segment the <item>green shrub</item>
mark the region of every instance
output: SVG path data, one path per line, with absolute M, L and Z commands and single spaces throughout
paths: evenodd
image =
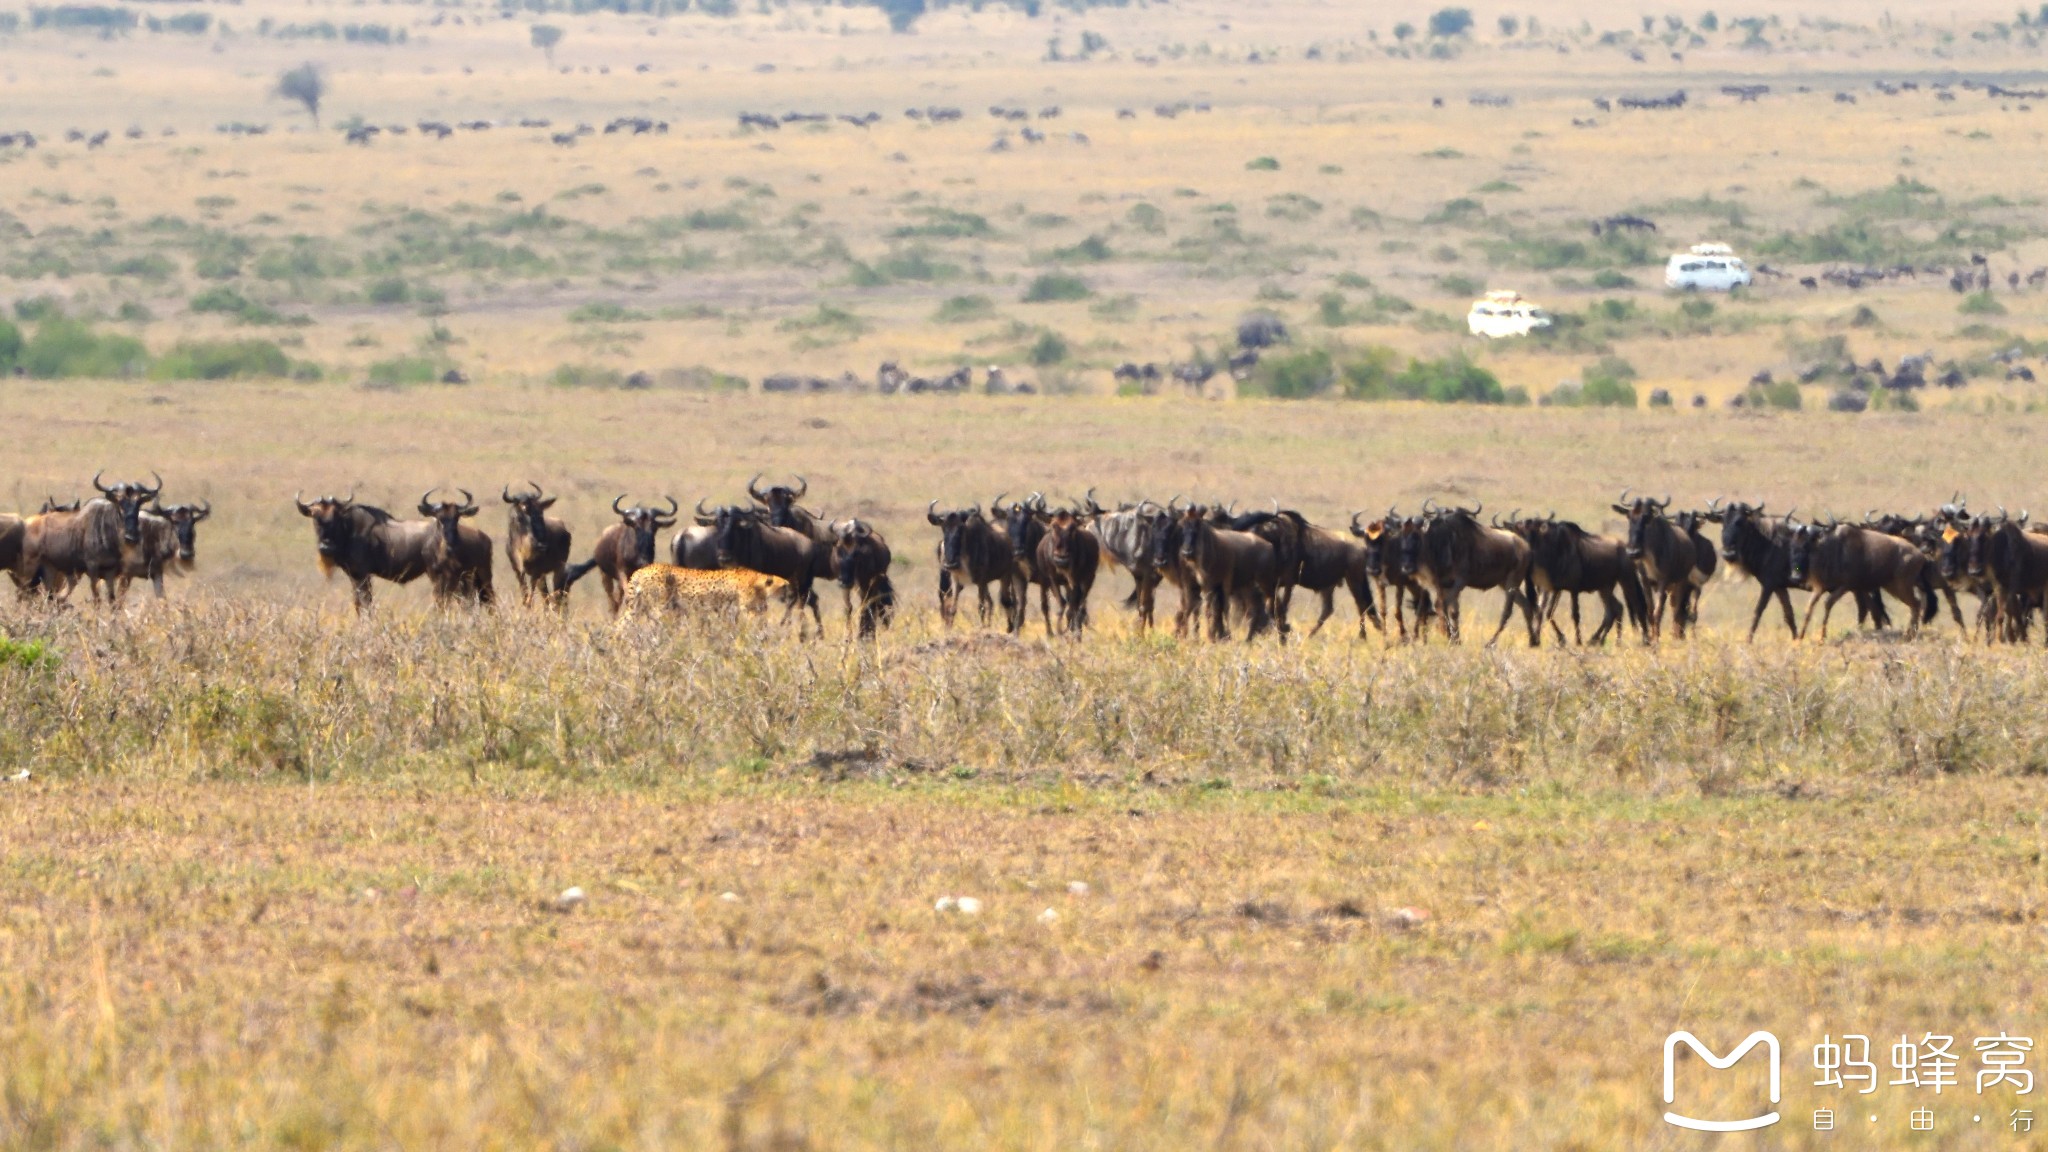
M 435 382 L 441 374 L 441 364 L 436 359 L 420 356 L 402 356 L 372 363 L 367 370 L 367 380 L 373 384 L 387 386 L 426 384 Z
M 1070 263 L 1089 263 L 1106 261 L 1113 258 L 1113 253 L 1103 236 L 1092 234 L 1075 245 L 1055 249 L 1051 257 L 1058 261 Z
M 988 319 L 995 314 L 994 302 L 986 295 L 971 294 L 951 297 L 940 304 L 932 317 L 936 323 L 962 323 Z
M 1066 273 L 1046 273 L 1035 277 L 1022 297 L 1024 303 L 1037 303 L 1085 300 L 1092 295 L 1092 290 L 1084 280 L 1077 276 Z
M 1989 291 L 1982 291 L 1967 295 L 1957 308 L 1959 312 L 1966 315 L 2005 315 L 2008 309 L 1994 297 Z
M 1269 156 L 1261 156 L 1248 161 L 1245 166 L 1247 170 L 1260 171 L 1277 171 L 1282 167 L 1276 158 Z
M 1595 273 L 1591 280 L 1592 286 L 1599 289 L 1612 290 L 1631 289 L 1637 287 L 1637 281 L 1628 275 L 1611 269 L 1604 269 Z
M 1126 214 L 1126 219 L 1135 229 L 1150 234 L 1162 234 L 1165 230 L 1165 215 L 1162 210 L 1148 203 L 1141 202 L 1132 206 Z
M 151 366 L 150 377 L 163 380 L 208 380 L 283 377 L 291 374 L 292 366 L 288 356 L 273 342 L 260 340 L 239 341 L 203 341 L 181 342 Z
M 1497 377 L 1459 354 L 1437 360 L 1411 360 L 1408 366 L 1391 381 L 1392 391 L 1405 398 L 1426 400 L 1439 403 L 1505 404 L 1504 391 Z
M 1765 385 L 1751 385 L 1744 395 L 1746 407 L 1754 409 L 1774 409 L 1796 411 L 1802 408 L 1802 396 L 1798 385 L 1791 381 L 1781 381 Z
M 0 318 L 0 372 L 11 372 L 20 361 L 24 345 L 24 340 L 21 330 L 13 323 Z
M 193 312 L 229 315 L 241 323 L 256 325 L 276 325 L 310 323 L 310 317 L 287 317 L 271 308 L 251 301 L 230 286 L 220 285 L 193 296 L 188 305 Z
M 923 237 L 946 239 L 968 239 L 989 237 L 994 232 L 986 218 L 980 215 L 939 207 L 930 207 L 915 210 L 922 222 L 895 228 L 890 235 L 900 238 Z
M 47 647 L 46 642 L 38 640 L 20 641 L 0 636 L 0 668 L 12 668 L 32 672 L 54 668 L 59 662 L 57 655 Z
M 368 286 L 366 293 L 367 298 L 370 303 L 383 305 L 408 303 L 412 298 L 412 290 L 404 279 L 396 277 L 386 277 L 375 281 Z
M 146 349 L 140 341 L 128 336 L 96 333 L 83 322 L 57 317 L 42 321 L 21 350 L 18 364 L 30 376 L 41 379 L 84 377 L 114 378 L 138 375 L 147 368 L 148 360 Z
M 652 321 L 654 317 L 646 312 L 627 308 L 615 302 L 605 301 L 593 301 L 572 309 L 567 315 L 567 320 L 572 323 L 619 323 Z
M 624 375 L 616 369 L 585 365 L 562 364 L 557 367 L 550 377 L 551 384 L 563 387 L 597 387 L 616 388 L 624 382 Z
M 1295 399 L 1319 396 L 1329 391 L 1337 377 L 1333 358 L 1327 350 L 1308 350 L 1263 358 L 1247 379 L 1240 384 L 1239 395 Z
M 1461 7 L 1447 7 L 1437 11 L 1429 17 L 1428 26 L 1429 33 L 1432 37 L 1447 38 L 1458 36 L 1467 32 L 1473 26 L 1473 16 L 1469 9 Z
M 1580 400 L 1585 406 L 1637 408 L 1637 394 L 1633 383 L 1637 371 L 1625 360 L 1615 356 L 1606 356 L 1583 373 Z
M 1449 274 L 1437 278 L 1437 287 L 1445 293 L 1456 296 L 1475 296 L 1482 291 L 1484 286 L 1481 282 L 1470 277 L 1459 274 Z
M 1320 323 L 1329 327 L 1341 327 L 1352 323 L 1352 318 L 1348 311 L 1348 299 L 1342 292 L 1331 291 L 1320 296 L 1317 303 L 1318 308 L 1317 313 Z
M 1046 331 L 1041 333 L 1028 352 L 1028 358 L 1031 364 L 1038 367 L 1048 367 L 1065 361 L 1070 353 L 1067 341 L 1056 332 Z
M 54 295 L 45 294 L 36 296 L 23 298 L 15 302 L 14 309 L 17 319 L 23 322 L 33 323 L 55 318 L 61 318 L 64 314 L 62 303 Z
M 1467 197 L 1459 197 L 1447 202 L 1438 209 L 1425 216 L 1424 222 L 1431 224 L 1452 224 L 1466 222 L 1485 216 L 1484 208 L 1480 201 Z
M 1382 346 L 1371 346 L 1356 354 L 1344 366 L 1342 372 L 1342 387 L 1347 398 L 1358 400 L 1380 400 L 1396 398 L 1393 383 L 1398 355 L 1393 349 Z

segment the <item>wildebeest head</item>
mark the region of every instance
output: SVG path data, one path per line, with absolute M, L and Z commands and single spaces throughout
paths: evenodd
M 1796 585 L 1805 583 L 1812 568 L 1815 550 L 1830 531 L 1828 527 L 1816 524 L 1791 525 L 1787 538 L 1790 580 Z
M 992 503 L 992 510 L 1006 521 L 1006 527 L 1014 558 L 1029 562 L 1035 553 L 1036 544 L 1042 533 L 1042 518 L 1046 513 L 1046 502 L 1042 494 L 1035 493 L 1023 500 L 1003 505 L 1000 496 Z
M 193 562 L 196 556 L 196 524 L 210 516 L 210 501 L 205 501 L 198 505 L 180 504 L 165 506 L 155 502 L 147 509 L 151 514 L 167 521 L 171 524 L 177 544 L 177 560 L 187 564 Z
M 712 519 L 717 557 L 721 566 L 736 566 L 740 556 L 750 554 L 749 544 L 758 536 L 763 520 L 759 509 L 745 508 L 734 505 L 719 506 Z
M 501 486 L 501 499 L 512 507 L 515 523 L 521 525 L 529 536 L 541 536 L 546 534 L 545 513 L 556 503 L 557 497 L 545 496 L 540 486 L 532 481 L 527 481 L 533 492 L 515 496 L 509 493 L 509 486 Z
M 421 515 L 438 523 L 445 546 L 450 556 L 454 555 L 460 544 L 460 528 L 462 519 L 476 516 L 480 510 L 467 490 L 461 490 L 463 499 L 459 501 L 430 501 L 435 490 L 430 489 L 422 496 L 418 509 Z
M 808 491 L 807 479 L 796 475 L 797 486 L 776 485 L 764 490 L 758 487 L 759 473 L 747 485 L 748 495 L 768 510 L 768 523 L 772 526 L 803 529 L 795 514 L 799 509 L 797 503 Z
M 1630 559 L 1638 559 L 1643 555 L 1645 534 L 1649 525 L 1664 518 L 1664 512 L 1671 502 L 1668 494 L 1662 501 L 1646 496 L 1628 502 L 1628 490 L 1621 495 L 1624 502 L 1611 505 L 1614 511 L 1628 518 L 1628 529 L 1625 548 Z
M 612 508 L 632 537 L 633 553 L 639 565 L 644 566 L 654 563 L 656 532 L 675 526 L 679 504 L 671 497 L 663 497 L 670 506 L 666 512 L 640 505 L 621 507 L 625 498 L 622 494 L 615 498 Z
M 54 496 L 47 496 L 39 511 L 42 514 L 49 514 L 55 512 L 78 512 L 82 505 L 82 500 L 75 498 L 67 503 L 59 503 Z
M 323 561 L 338 561 L 346 555 L 354 532 L 353 520 L 348 514 L 354 507 L 355 495 L 353 489 L 348 496 L 340 498 L 325 494 L 310 504 L 304 501 L 301 494 L 295 494 L 294 502 L 300 514 L 312 520 L 315 528 L 317 550 Z
M 1362 541 L 1365 549 L 1365 567 L 1368 574 L 1376 578 L 1384 576 L 1389 547 L 1398 531 L 1399 520 L 1391 506 L 1386 517 L 1361 524 L 1361 520 L 1366 514 L 1362 512 L 1354 513 L 1350 521 L 1350 533 Z
M 838 582 L 843 587 L 850 588 L 876 574 L 876 569 L 887 567 L 880 554 L 887 542 L 866 522 L 856 518 L 845 521 L 835 521 L 830 526 L 834 539 L 833 553 Z
M 936 500 L 928 505 L 928 521 L 941 530 L 941 567 L 949 570 L 960 568 L 964 561 L 966 539 L 974 525 L 985 525 L 986 521 L 977 505 L 940 514 L 936 512 Z
M 1731 562 L 1740 560 L 1740 547 L 1746 533 L 1752 530 L 1762 532 L 1761 520 L 1765 509 L 1763 504 L 1751 505 L 1737 501 L 1729 503 L 1710 513 L 1710 517 L 1718 519 L 1721 524 L 1721 553 L 1723 558 Z
M 1956 580 L 1964 576 L 1981 577 L 1985 574 L 1992 523 L 1985 517 L 1980 516 L 1973 519 L 1951 523 L 1941 532 L 1939 557 L 1940 569 L 1945 579 Z
M 118 511 L 121 523 L 121 535 L 124 542 L 134 544 L 140 541 L 140 515 L 144 506 L 156 499 L 162 485 L 161 478 L 154 473 L 155 487 L 137 482 L 125 482 L 109 487 L 101 483 L 101 474 L 96 473 L 92 484 Z
M 1181 534 L 1177 494 L 1164 507 L 1148 502 L 1140 506 L 1139 514 L 1146 522 L 1148 529 L 1146 556 L 1154 568 L 1165 569 L 1178 557 Z
M 1191 561 L 1197 558 L 1204 530 L 1214 509 L 1190 503 L 1180 510 L 1175 523 L 1179 556 L 1185 561 Z
M 1051 541 L 1051 557 L 1054 567 L 1061 569 L 1072 568 L 1075 537 L 1083 531 L 1083 521 L 1073 510 L 1062 508 L 1052 513 L 1047 528 L 1047 536 Z

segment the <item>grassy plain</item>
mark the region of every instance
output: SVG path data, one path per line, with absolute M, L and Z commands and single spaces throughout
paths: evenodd
M 1989 366 L 2048 319 L 2048 292 L 1996 292 L 2000 313 L 1964 313 L 1939 276 L 1852 292 L 1773 282 L 1704 314 L 1658 288 L 1666 249 L 1715 237 L 1799 275 L 1868 262 L 1955 263 L 1982 249 L 1999 275 L 2048 263 L 2033 108 L 1935 82 L 2039 83 L 2039 31 L 1999 5 L 1809 3 L 1747 33 L 1615 4 L 1541 0 L 1432 58 L 1421 40 L 1391 56 L 1398 12 L 1298 3 L 934 12 L 902 36 L 865 8 L 650 17 L 247 0 L 206 36 L 0 33 L 1 130 L 34 129 L 40 148 L 0 152 L 0 298 L 33 317 L 40 298 L 161 353 L 196 337 L 273 339 L 322 381 L 11 380 L 0 391 L 0 508 L 160 470 L 170 499 L 212 499 L 196 574 L 117 613 L 0 606 L 1 776 L 0 855 L 0 1148 L 1694 1148 L 1659 1120 L 1659 1042 L 1686 1026 L 1720 1049 L 1759 1026 L 1786 1041 L 1784 1125 L 1719 1147 L 2030 1147 L 2002 1123 L 2025 1099 L 1881 1088 L 1868 1109 L 1810 1085 L 1808 1050 L 1821 1034 L 1955 1033 L 2015 1032 L 2046 1040 L 2039 953 L 2048 690 L 2038 651 L 1971 648 L 1944 619 L 1916 644 L 1863 636 L 1795 648 L 1774 623 L 1744 646 L 1750 585 L 1716 584 L 1698 643 L 1586 652 L 1357 642 L 1348 607 L 1313 641 L 1223 647 L 1134 635 L 1108 579 L 1084 644 L 967 638 L 937 625 L 925 508 L 1024 492 L 1287 501 L 1322 522 L 1431 497 L 1551 510 L 1609 530 L 1622 486 L 1820 511 L 2040 505 L 2041 394 Z M 423 588 L 384 588 L 368 620 L 320 578 L 291 492 L 345 492 L 405 510 L 428 485 L 546 484 L 588 550 L 614 496 L 736 499 L 754 471 L 807 474 L 820 512 L 873 519 L 894 543 L 906 612 L 876 645 L 801 641 L 769 625 L 618 635 L 586 588 L 568 615 L 435 613 Z M 1679 411 L 1603 411 L 1111 396 L 1111 365 L 1215 353 L 1251 307 L 1283 315 L 1301 348 L 1469 356 L 1537 396 L 1607 354 L 1679 396 Z M 1979 374 L 1914 414 L 1760 413 L 1722 408 L 1754 371 L 1926 351 Z M 885 358 L 922 372 L 993 363 L 1070 395 L 1021 399 L 730 394 L 714 374 L 871 372 Z M 1480 347 L 1454 329 L 1473 283 L 1520 288 L 1587 324 L 1548 346 Z M 323 131 L 265 95 L 278 70 L 312 57 L 333 81 Z M 281 39 L 261 22 L 374 22 L 409 33 L 397 46 Z M 343 144 L 338 123 L 493 118 L 494 129 Z M 739 132 L 738 111 L 869 111 L 884 121 Z M 1597 113 L 1591 97 L 1685 89 L 1697 99 L 1679 113 Z M 1593 242 L 1588 221 L 1630 210 L 1663 226 L 1643 247 Z M 999 153 L 988 104 L 1063 109 Z M 667 134 L 547 137 L 624 114 L 668 120 Z M 1041 273 L 1081 276 L 1087 300 L 1023 303 Z M 1043 59 L 1087 30 L 1111 44 L 1087 62 Z M 550 70 L 527 38 L 541 18 L 567 28 Z M 468 387 L 390 383 L 420 366 L 468 373 Z M 962 123 L 915 124 L 902 108 L 958 104 Z M 1721 83 L 1771 83 L 1756 105 L 1717 95 Z M 223 287 L 253 306 L 233 314 L 194 306 Z M 1937 1109 L 1933 1137 L 1907 1131 L 1909 1107 Z M 1842 1133 L 1811 1131 L 1818 1107 L 1842 1109 Z M 1739 1107 L 1739 1076 L 1699 1110 Z

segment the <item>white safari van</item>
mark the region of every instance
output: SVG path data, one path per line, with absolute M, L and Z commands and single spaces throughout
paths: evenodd
M 1669 288 L 1709 291 L 1724 291 L 1751 284 L 1751 273 L 1741 259 L 1735 256 L 1728 245 L 1715 243 L 1695 244 L 1688 253 L 1671 255 L 1667 264 L 1666 283 Z
M 1474 302 L 1468 314 L 1468 328 L 1472 334 L 1495 339 L 1514 336 L 1526 336 L 1535 329 L 1550 326 L 1553 321 L 1543 310 L 1510 290 L 1495 290 Z

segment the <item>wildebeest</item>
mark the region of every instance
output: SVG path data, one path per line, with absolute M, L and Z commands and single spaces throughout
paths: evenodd
M 501 486 L 501 498 L 508 506 L 507 557 L 520 589 L 522 604 L 530 605 L 536 595 L 551 603 L 565 606 L 567 602 L 566 570 L 571 553 L 572 532 L 561 519 L 546 515 L 558 498 L 545 495 L 539 485 L 529 481 L 532 492 L 514 496 L 509 493 L 509 486 Z
M 1758 582 L 1760 589 L 1748 635 L 1752 642 L 1764 610 L 1772 598 L 1776 597 L 1782 609 L 1785 622 L 1794 639 L 1800 637 L 1800 629 L 1787 591 L 1792 587 L 1788 546 L 1791 517 L 1766 517 L 1763 504 L 1751 505 L 1738 501 L 1721 506 L 1705 517 L 1721 524 L 1721 556 L 1735 570 L 1746 574 Z
M 1360 540 L 1303 522 L 1299 541 L 1300 555 L 1296 576 L 1297 586 L 1319 595 L 1320 611 L 1308 634 L 1314 636 L 1334 613 L 1334 595 L 1339 586 L 1349 591 L 1358 612 L 1358 637 L 1364 640 L 1368 621 L 1384 635 L 1384 624 L 1373 594 L 1366 547 Z
M 102 495 L 75 512 L 51 512 L 32 517 L 25 523 L 19 571 L 25 574 L 28 588 L 41 588 L 47 596 L 62 596 L 81 578 L 87 579 L 96 602 L 104 585 L 108 604 L 118 603 L 125 550 L 141 546 L 143 508 L 158 496 L 163 482 L 153 474 L 155 486 L 129 481 L 108 488 L 97 473 L 92 484 Z
M 927 521 L 941 530 L 938 548 L 939 582 L 939 605 L 943 622 L 951 627 L 957 615 L 959 597 L 970 584 L 977 590 L 979 615 L 984 627 L 989 623 L 996 603 L 988 590 L 988 584 L 1005 582 L 1015 563 L 1005 527 L 990 523 L 977 506 L 937 514 L 935 500 L 928 505 Z
M 1061 607 L 1061 626 L 1063 631 L 1078 636 L 1087 623 L 1087 601 L 1098 571 L 1100 559 L 1100 542 L 1087 528 L 1087 522 L 1072 509 L 1062 508 L 1051 513 L 1037 548 L 1035 567 L 1044 574 Z
M 1300 514 L 1279 509 L 1277 500 L 1273 511 L 1238 514 L 1228 511 L 1212 513 L 1219 526 L 1256 535 L 1272 544 L 1275 551 L 1275 588 L 1269 609 L 1278 630 L 1284 635 L 1290 631 L 1289 615 L 1293 590 L 1298 582 L 1308 524 Z
M 1541 636 L 1536 626 L 1534 607 L 1524 590 L 1530 567 L 1529 543 L 1513 533 L 1479 524 L 1477 517 L 1484 505 L 1471 508 L 1425 509 L 1425 516 L 1404 522 L 1399 551 L 1401 571 L 1412 578 L 1420 578 L 1436 591 L 1439 614 L 1449 639 L 1456 643 L 1461 635 L 1460 599 L 1463 591 L 1499 588 L 1505 593 L 1503 612 L 1489 645 L 1497 641 L 1518 605 L 1522 608 L 1532 647 L 1540 644 Z
M 704 500 L 700 500 L 696 506 L 693 525 L 676 532 L 670 543 L 671 562 L 677 567 L 701 570 L 715 569 L 719 567 L 716 544 L 715 513 L 706 509 Z
M 1153 626 L 1157 589 L 1164 577 L 1153 561 L 1151 545 L 1158 514 L 1164 511 L 1146 499 L 1134 505 L 1122 505 L 1114 512 L 1100 508 L 1091 489 L 1085 498 L 1085 514 L 1091 519 L 1091 528 L 1100 545 L 1100 558 L 1112 566 L 1124 568 L 1132 577 L 1134 588 L 1124 604 L 1135 609 L 1141 631 Z
M 1278 563 L 1272 543 L 1258 536 L 1221 526 L 1211 517 L 1211 509 L 1192 504 L 1175 511 L 1178 528 L 1178 554 L 1184 571 L 1204 600 L 1211 640 L 1228 640 L 1228 609 L 1235 602 L 1247 616 L 1247 642 L 1270 627 L 1269 606 L 1273 601 L 1278 575 Z
M 1038 587 L 1042 617 L 1049 637 L 1055 632 L 1051 611 L 1051 585 L 1049 577 L 1037 567 L 1038 545 L 1046 530 L 1045 518 L 1049 515 L 1043 494 L 1034 493 L 1024 500 L 1004 505 L 1000 495 L 991 504 L 991 510 L 1005 521 L 1007 538 L 1012 549 L 1012 568 L 1005 578 L 1001 599 L 1007 615 L 1008 631 L 1013 634 L 1021 632 L 1028 617 L 1029 594 L 1032 587 Z
M 1614 503 L 1611 508 L 1628 519 L 1626 553 L 1638 567 L 1650 605 L 1649 637 L 1660 639 L 1666 611 L 1672 612 L 1677 638 L 1684 639 L 1692 610 L 1691 600 L 1698 590 L 1695 580 L 1695 547 L 1692 535 L 1665 515 L 1671 500 L 1640 497 L 1628 502 L 1628 491 L 1622 492 L 1623 503 Z
M 783 617 L 786 623 L 791 612 L 808 607 L 822 633 L 822 620 L 813 589 L 817 579 L 831 579 L 832 550 L 801 531 L 769 524 L 763 509 L 720 506 L 713 519 L 721 567 L 743 567 L 788 581 L 792 595 Z
M 590 559 L 569 566 L 562 581 L 565 590 L 594 569 L 599 572 L 612 612 L 617 614 L 623 601 L 627 581 L 638 568 L 655 562 L 656 532 L 675 526 L 679 504 L 671 497 L 664 497 L 670 507 L 666 513 L 645 505 L 622 506 L 625 495 L 615 497 L 611 510 L 620 517 L 620 522 L 607 527 L 598 539 Z
M 1350 524 L 1350 533 L 1361 541 L 1367 573 L 1376 586 L 1376 599 L 1392 608 L 1400 638 L 1404 643 L 1408 638 L 1404 601 L 1415 608 L 1417 620 L 1417 639 L 1423 638 L 1427 624 L 1435 615 L 1433 599 L 1421 581 L 1400 571 L 1398 545 L 1404 521 L 1391 506 L 1386 517 L 1363 525 L 1358 523 L 1365 513 L 1353 513 Z
M 1623 610 L 1647 643 L 1649 638 L 1647 601 L 1634 563 L 1627 555 L 1624 542 L 1591 534 L 1572 521 L 1559 521 L 1553 516 L 1518 521 L 1515 529 L 1529 542 L 1531 555 L 1530 580 L 1540 596 L 1537 611 L 1539 622 L 1548 623 L 1562 644 L 1563 636 L 1553 617 L 1563 596 L 1571 595 L 1575 642 L 1583 645 L 1578 598 L 1582 593 L 1596 593 L 1602 601 L 1603 618 L 1589 642 L 1598 645 L 1623 625 Z
M 764 491 L 757 486 L 761 475 L 757 474 L 747 485 L 748 495 L 768 511 L 768 523 L 774 526 L 795 529 L 829 545 L 835 542 L 836 537 L 830 526 L 812 512 L 797 503 L 807 493 L 808 484 L 804 477 L 797 476 L 798 487 L 775 485 Z
M 1828 525 L 1809 524 L 1792 527 L 1787 545 L 1790 581 L 1813 590 L 1801 629 L 1810 639 L 1813 609 L 1825 602 L 1819 639 L 1824 641 L 1832 608 L 1843 595 L 1853 593 L 1887 593 L 1906 604 L 1910 611 L 1906 634 L 1909 639 L 1917 635 L 1923 615 L 1932 618 L 1932 588 L 1925 579 L 1926 557 L 1909 543 L 1872 530 L 1844 524 Z
M 372 606 L 372 579 L 382 579 L 402 585 L 425 575 L 440 558 L 441 526 L 432 520 L 399 521 L 382 508 L 356 503 L 353 491 L 346 497 L 323 496 L 309 504 L 298 493 L 293 500 L 299 512 L 314 523 L 318 560 L 323 573 L 343 572 L 352 585 L 354 605 L 359 613 Z
M 1962 569 L 1971 575 L 1989 578 L 1997 593 L 2000 632 L 2009 640 L 2024 642 L 2033 612 L 2041 608 L 2048 591 L 2048 537 L 2024 530 L 2025 515 L 2016 520 L 2002 514 L 1996 518 L 1976 517 L 1951 540 L 1963 558 Z
M 164 598 L 164 577 L 166 572 L 189 572 L 196 564 L 196 525 L 211 515 L 210 500 L 197 505 L 153 503 L 144 510 L 139 522 L 141 539 L 137 545 L 124 547 L 120 587 L 123 595 L 131 579 L 144 578 L 150 581 L 157 598 Z
M 493 543 L 487 534 L 462 521 L 478 516 L 481 510 L 468 490 L 461 490 L 463 499 L 459 501 L 433 501 L 433 489 L 422 495 L 417 510 L 437 528 L 436 544 L 428 569 L 437 599 L 444 604 L 456 599 L 472 599 L 481 605 L 491 605 L 494 600 L 492 577 Z
M 886 539 L 869 524 L 857 518 L 829 525 L 835 537 L 831 559 L 831 568 L 845 595 L 847 621 L 850 631 L 853 627 L 856 599 L 859 605 L 858 635 L 862 638 L 872 638 L 880 626 L 886 626 L 893 617 L 896 595 L 889 574 L 892 556 Z

